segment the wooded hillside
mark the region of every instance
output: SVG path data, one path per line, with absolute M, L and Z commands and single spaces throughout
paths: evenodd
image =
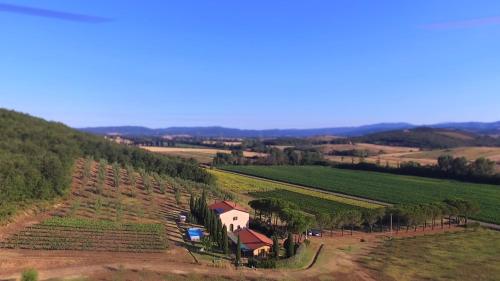
M 12 214 L 15 206 L 21 202 L 28 202 L 32 200 L 44 200 L 63 195 L 69 186 L 72 168 L 76 157 L 91 156 L 95 159 L 105 158 L 109 163 L 116 162 L 122 165 L 129 164 L 137 168 L 142 168 L 148 171 L 210 184 L 212 176 L 199 168 L 196 162 L 154 154 L 137 148 L 116 144 L 99 137 L 77 131 L 60 123 L 50 122 L 24 114 L 0 108 L 0 220 Z

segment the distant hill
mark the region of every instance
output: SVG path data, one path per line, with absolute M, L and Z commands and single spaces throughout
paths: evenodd
M 195 137 L 219 137 L 234 138 L 257 137 L 267 138 L 286 137 L 306 137 L 322 135 L 353 136 L 357 136 L 370 133 L 390 130 L 410 128 L 415 126 L 405 123 L 382 123 L 364 126 L 354 127 L 319 128 L 317 129 L 278 129 L 256 130 L 237 129 L 221 127 L 174 127 L 159 129 L 152 129 L 145 127 L 134 127 L 130 126 L 116 127 L 100 127 L 82 128 L 78 130 L 86 132 L 103 135 L 115 134 L 119 134 L 127 136 L 151 136 L 174 135 L 189 135 Z
M 418 128 L 381 132 L 358 137 L 352 138 L 353 141 L 358 142 L 377 144 L 381 145 L 402 146 L 426 148 L 437 149 L 450 148 L 464 146 L 500 146 L 500 139 L 486 135 L 482 135 L 458 130 L 444 129 L 425 127 L 420 127 Z
M 381 123 L 369 125 L 348 127 L 339 127 L 308 129 L 279 129 L 257 130 L 250 130 L 220 127 L 216 126 L 210 127 L 174 127 L 154 129 L 145 127 L 135 126 L 97 127 L 82 128 L 78 130 L 102 135 L 117 134 L 127 136 L 151 136 L 174 135 L 187 135 L 195 137 L 219 137 L 234 138 L 257 137 L 266 138 L 289 137 L 304 137 L 334 135 L 332 136 L 354 137 L 381 132 L 408 129 L 416 128 L 420 126 L 407 123 Z M 460 123 L 447 123 L 428 125 L 426 127 L 446 129 L 456 129 L 479 134 L 485 134 L 496 135 L 500 134 L 500 121 L 489 123 L 474 122 Z

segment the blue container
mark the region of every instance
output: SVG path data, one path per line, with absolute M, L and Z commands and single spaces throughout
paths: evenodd
M 187 235 L 189 239 L 189 240 L 194 241 L 198 241 L 203 237 L 203 233 L 202 229 L 198 228 L 190 228 L 188 229 L 187 230 Z

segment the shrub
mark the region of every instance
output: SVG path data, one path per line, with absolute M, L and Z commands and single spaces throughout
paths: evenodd
M 21 281 L 37 281 L 38 279 L 38 272 L 34 269 L 28 269 L 24 270 L 21 277 Z
M 248 263 L 248 267 L 257 268 L 276 268 L 276 260 L 271 258 L 259 260 L 260 259 L 249 258 Z

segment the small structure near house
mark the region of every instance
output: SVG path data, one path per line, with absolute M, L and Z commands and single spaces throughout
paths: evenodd
M 186 222 L 186 217 L 187 216 L 180 214 L 178 220 L 178 221 L 182 223 Z
M 242 228 L 228 234 L 228 236 L 233 244 L 236 245 L 238 237 L 239 235 L 241 244 L 243 256 L 251 257 L 254 256 L 264 256 L 268 254 L 271 250 L 273 244 L 272 240 L 263 234 L 259 233 L 248 228 Z
M 238 229 L 247 228 L 249 224 L 249 213 L 242 207 L 233 202 L 229 201 L 221 201 L 213 204 L 209 206 L 209 209 L 215 212 L 221 220 L 222 224 L 226 226 L 228 232 L 232 232 Z
M 186 230 L 188 238 L 191 241 L 200 241 L 201 239 L 204 235 L 202 229 L 198 228 L 190 228 Z

